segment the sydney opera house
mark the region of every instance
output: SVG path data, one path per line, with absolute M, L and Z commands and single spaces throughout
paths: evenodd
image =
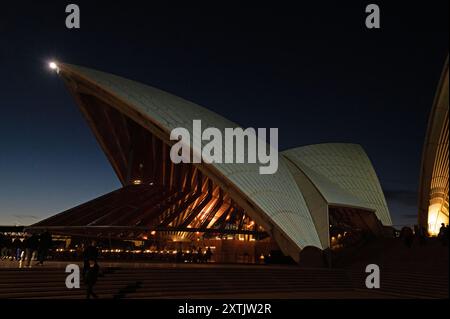
M 268 250 L 278 249 L 298 263 L 304 249 L 311 246 L 323 250 L 334 247 L 342 237 L 361 233 L 372 236 L 381 236 L 391 229 L 391 217 L 376 173 L 367 155 L 359 145 L 334 143 L 305 146 L 278 152 L 278 169 L 275 174 L 261 175 L 257 163 L 172 163 L 169 154 L 174 141 L 169 138 L 171 130 L 178 127 L 191 128 L 193 120 L 201 120 L 206 126 L 221 129 L 238 127 L 238 125 L 205 108 L 155 88 L 113 75 L 69 64 L 59 64 L 55 67 L 75 100 L 121 183 L 122 188 L 51 217 L 31 226 L 31 230 L 47 229 L 53 233 L 94 238 L 116 238 L 127 240 L 154 238 L 168 246 L 187 245 L 201 239 L 207 246 L 214 247 L 221 261 L 235 261 L 237 252 L 253 251 L 250 255 L 258 255 Z M 425 178 L 434 180 L 430 196 L 441 192 L 438 179 L 433 179 L 435 163 L 439 160 L 434 156 L 427 159 Z M 429 145 L 438 145 L 441 129 L 429 133 Z M 448 217 L 448 183 L 445 209 L 438 211 Z M 438 99 L 434 113 L 440 112 Z M 433 205 L 444 205 L 437 198 Z M 193 140 L 200 138 L 191 134 Z

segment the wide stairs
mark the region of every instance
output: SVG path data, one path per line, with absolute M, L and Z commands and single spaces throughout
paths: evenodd
M 448 249 L 435 239 L 429 239 L 426 245 L 421 245 L 416 241 L 410 249 L 400 239 L 384 239 L 373 242 L 342 260 L 346 262 L 337 263 L 333 269 L 313 268 L 301 268 L 297 266 L 194 264 L 157 264 L 121 263 L 111 264 L 100 262 L 104 275 L 100 277 L 94 289 L 100 298 L 275 298 L 448 298 L 449 283 L 448 278 Z M 64 285 L 67 274 L 63 271 L 65 263 L 49 263 L 44 267 L 21 269 L 1 266 L 4 261 L 0 261 L 0 298 L 48 298 L 52 299 L 85 298 L 85 288 L 81 282 L 81 289 L 69 289 Z M 376 264 L 380 267 L 381 289 L 367 289 L 365 285 L 366 276 L 365 269 L 368 264 Z
M 353 285 L 356 291 L 366 290 L 365 281 L 366 276 L 365 269 L 368 264 L 375 264 L 379 266 L 380 272 L 380 288 L 375 290 L 378 293 L 403 298 L 449 298 L 449 246 L 444 246 L 435 238 L 431 238 L 426 240 L 426 244 L 421 244 L 418 240 L 414 240 L 412 247 L 407 247 L 403 241 L 399 239 L 383 239 L 369 244 L 351 257 L 346 259 L 344 264 L 338 265 L 348 271 L 352 279 Z
M 300 293 L 310 293 L 324 294 L 336 292 L 352 292 L 352 286 L 344 270 L 312 269 L 300 269 L 296 267 L 223 267 L 215 265 L 209 267 L 139 268 L 106 268 L 104 276 L 100 277 L 94 289 L 100 298 L 206 298 L 259 297 L 263 298 L 292 297 Z M 53 268 L 45 269 L 0 269 L 0 298 L 48 298 L 52 299 L 85 298 L 85 291 L 82 283 L 81 289 L 67 289 L 65 285 L 66 274 L 63 269 Z

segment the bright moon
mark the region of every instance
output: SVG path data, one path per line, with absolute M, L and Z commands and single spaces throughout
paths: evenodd
M 50 68 L 54 70 L 58 69 L 57 68 L 57 64 L 54 62 L 50 62 L 49 65 Z

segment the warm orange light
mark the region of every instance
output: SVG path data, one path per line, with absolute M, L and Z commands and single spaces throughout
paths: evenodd
M 152 232 L 151 230 L 151 235 L 155 235 L 156 233 L 157 232 L 153 230 Z
M 440 228 L 443 222 L 446 226 L 449 222 L 449 217 L 445 214 L 442 211 L 442 206 L 440 203 L 436 203 L 429 206 L 428 215 L 428 230 L 430 234 L 430 235 L 435 236 L 439 234 Z

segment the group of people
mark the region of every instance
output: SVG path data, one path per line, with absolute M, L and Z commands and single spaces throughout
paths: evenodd
M 414 228 L 414 232 L 410 227 L 403 227 L 400 233 L 400 237 L 404 243 L 407 247 L 411 248 L 415 240 L 417 240 L 419 244 L 423 245 L 427 243 L 427 239 L 429 236 L 427 229 L 424 227 L 419 227 L 417 224 Z M 449 225 L 444 225 L 446 224 L 442 223 L 437 237 L 438 239 L 444 246 L 448 245 L 449 239 Z
M 6 236 L 0 233 L 0 256 L 1 260 L 6 260 L 22 262 L 30 268 L 32 260 L 36 260 L 38 265 L 43 265 L 47 257 L 49 251 L 52 246 L 52 235 L 47 231 L 40 234 L 25 234 L 24 238 Z

